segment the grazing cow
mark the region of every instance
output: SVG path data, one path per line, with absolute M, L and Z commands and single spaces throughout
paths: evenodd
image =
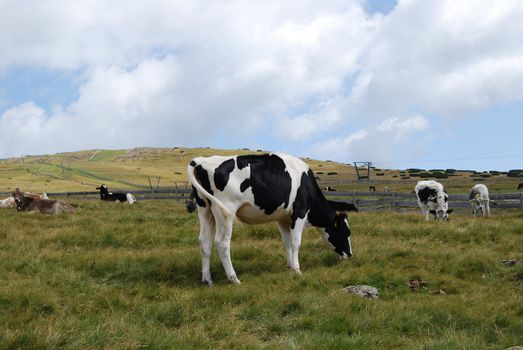
M 200 225 L 199 237 L 202 259 L 202 281 L 207 285 L 212 285 L 210 270 L 210 259 L 213 237 L 228 279 L 235 284 L 241 284 L 232 265 L 230 254 L 230 243 L 234 219 L 249 224 L 263 223 L 277 221 L 287 256 L 287 266 L 300 274 L 298 254 L 304 227 L 311 225 L 319 228 L 326 243 L 343 259 L 352 256 L 349 224 L 345 211 L 358 210 L 353 204 L 331 201 L 325 198 L 315 179 L 313 172 L 306 163 L 299 159 L 288 155 L 271 153 L 259 155 L 197 157 L 188 165 L 188 177 L 193 187 L 193 195 L 196 201 Z
M 117 202 L 128 202 L 130 205 L 137 201 L 136 200 L 135 197 L 130 193 L 109 192 L 108 187 L 104 184 L 100 185 L 102 186 L 95 188 L 99 190 L 100 190 L 100 199 L 103 200 Z
M 523 188 L 523 183 L 519 183 L 517 190 L 519 191 L 519 190 Z
M 0 200 L 0 208 L 7 208 L 14 207 L 16 204 L 15 200 L 13 196 L 10 196 L 4 199 Z
M 71 206 L 60 200 L 40 199 L 35 199 L 31 197 L 24 196 L 23 194 L 17 194 L 13 192 L 14 200 L 15 198 L 16 206 L 18 211 L 33 212 L 31 213 L 39 212 L 45 214 L 76 213 L 75 209 Z
M 490 216 L 490 204 L 497 205 L 495 202 L 489 199 L 489 194 L 487 186 L 483 184 L 477 184 L 471 188 L 469 196 L 469 201 L 473 209 L 474 216 L 477 212 L 481 212 L 484 215 Z
M 427 221 L 429 220 L 428 215 L 430 214 L 434 215 L 437 220 L 448 220 L 448 216 L 454 209 L 448 209 L 448 195 L 442 184 L 433 180 L 428 180 L 426 181 L 419 181 L 415 187 L 418 203 Z
M 335 191 L 336 191 L 336 188 L 330 186 L 326 186 L 325 189 L 327 191 L 332 191 L 330 192 Z
M 375 186 L 369 186 L 369 191 L 371 192 L 375 192 L 376 190 Z

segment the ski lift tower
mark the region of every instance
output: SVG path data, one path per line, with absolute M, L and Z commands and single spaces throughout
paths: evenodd
M 354 165 L 356 170 L 356 174 L 358 181 L 366 180 L 367 184 L 369 182 L 370 178 L 370 167 L 372 166 L 372 162 L 353 162 Z M 365 170 L 366 167 L 366 172 Z

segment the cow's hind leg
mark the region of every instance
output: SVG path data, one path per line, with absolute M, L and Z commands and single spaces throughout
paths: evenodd
M 212 209 L 216 222 L 216 228 L 215 241 L 220 258 L 226 274 L 229 281 L 235 284 L 241 284 L 240 280 L 237 278 L 236 273 L 232 265 L 230 253 L 230 245 L 232 234 L 233 222 L 234 218 L 226 216 L 217 208 L 213 207 Z
M 287 268 L 291 268 L 292 257 L 291 240 L 291 236 L 290 227 L 287 225 L 280 223 L 278 223 L 283 242 L 287 257 Z
M 202 282 L 208 286 L 212 286 L 212 280 L 210 270 L 210 259 L 212 251 L 213 238 L 215 230 L 215 220 L 213 215 L 211 211 L 208 207 L 198 207 L 198 213 L 200 225 L 200 231 L 199 238 L 202 262 Z

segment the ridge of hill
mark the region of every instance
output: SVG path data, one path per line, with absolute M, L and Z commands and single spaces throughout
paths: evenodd
M 112 189 L 126 189 L 130 190 L 149 189 L 150 184 L 154 187 L 173 187 L 175 183 L 187 182 L 186 168 L 191 159 L 198 156 L 221 155 L 237 155 L 257 153 L 268 153 L 267 151 L 246 149 L 226 150 L 207 148 L 187 148 L 183 147 L 159 148 L 140 147 L 129 149 L 109 150 L 99 149 L 60 153 L 50 155 L 28 156 L 0 160 L 0 192 L 9 192 L 18 187 L 25 191 L 44 192 L 92 191 L 103 182 Z M 418 180 L 426 178 L 438 178 L 448 189 L 465 194 L 474 183 L 483 182 L 493 191 L 514 192 L 522 178 L 508 176 L 504 173 L 495 171 L 480 173 L 468 170 L 442 169 L 424 170 L 420 169 L 395 170 L 370 168 L 370 181 L 357 181 L 355 166 L 327 160 L 318 160 L 304 159 L 312 168 L 321 186 L 334 186 L 339 191 L 368 191 L 368 186 L 373 185 L 381 192 L 385 186 L 396 192 L 410 192 Z

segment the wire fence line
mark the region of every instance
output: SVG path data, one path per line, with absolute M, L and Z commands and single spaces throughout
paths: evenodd
M 342 201 L 355 204 L 359 210 L 364 211 L 388 210 L 403 211 L 418 209 L 417 196 L 413 193 L 391 192 L 366 192 L 352 191 L 346 192 L 324 191 L 324 195 L 330 199 Z M 176 186 L 176 187 L 147 190 L 116 190 L 113 192 L 122 192 L 131 193 L 135 196 L 137 200 L 173 200 L 179 202 L 186 201 L 189 197 L 192 189 L 187 186 Z M 504 209 L 518 209 L 523 211 L 523 192 L 516 192 L 514 193 L 490 193 L 490 199 L 495 201 L 496 205 L 490 207 L 493 211 Z M 100 199 L 100 191 L 76 191 L 74 192 L 49 192 L 48 197 L 88 199 Z M 449 194 L 449 208 L 464 210 L 470 208 L 469 196 L 465 194 Z M 7 196 L 11 194 L 3 191 L 2 195 Z

